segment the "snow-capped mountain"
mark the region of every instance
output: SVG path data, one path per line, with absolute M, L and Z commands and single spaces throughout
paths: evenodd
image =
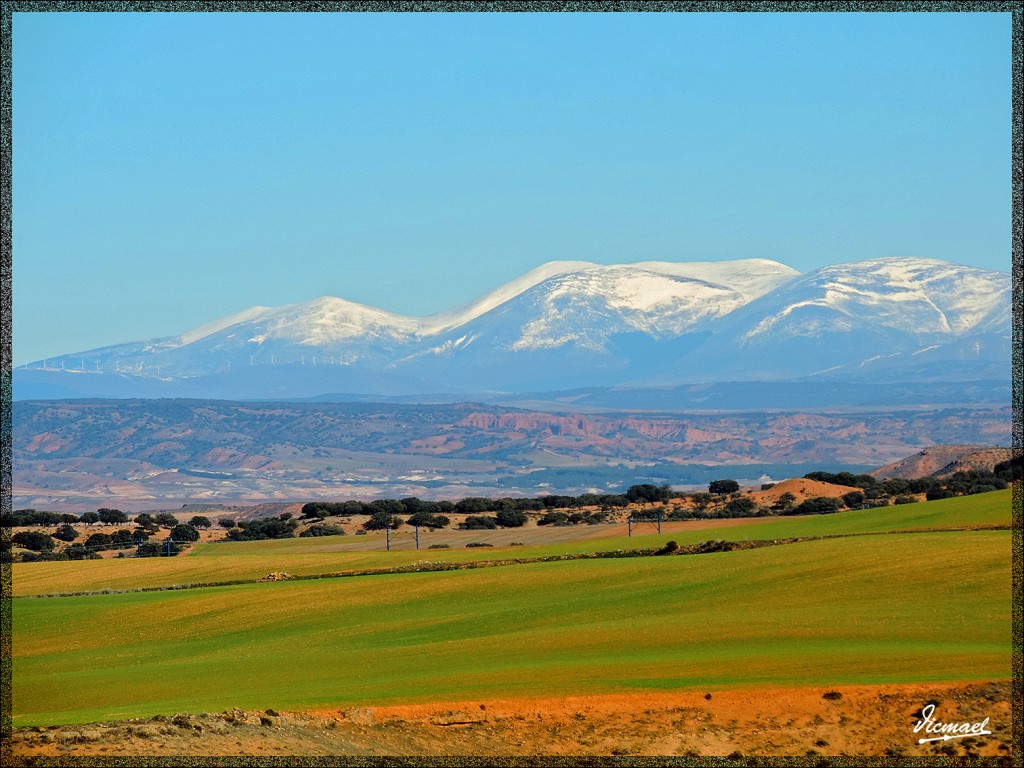
M 923 341 L 930 337 L 940 341 L 968 333 L 1009 331 L 1011 282 L 1009 274 L 967 268 L 941 261 L 917 258 L 887 258 L 822 268 L 797 279 L 766 301 L 750 307 L 752 313 L 761 313 L 761 319 L 744 333 L 743 342 L 752 343 L 757 339 L 778 341 L 785 338 L 818 336 L 870 326 L 882 332 L 895 331 L 906 333 Z
M 409 394 L 454 391 L 519 391 L 619 384 L 635 385 L 826 376 L 879 375 L 898 370 L 900 376 L 949 378 L 1009 372 L 1011 275 L 921 258 L 887 258 L 826 267 L 804 275 L 778 262 L 758 259 L 700 263 L 644 262 L 612 266 L 570 261 L 548 263 L 451 312 L 424 318 L 402 316 L 330 296 L 278 308 L 256 307 L 200 326 L 177 336 L 107 347 L 30 364 L 14 371 L 16 398 L 108 394 L 112 396 L 299 397 L 331 392 Z
M 650 368 L 652 361 L 662 361 L 657 349 L 661 342 L 699 334 L 719 318 L 800 274 L 786 266 L 766 260 L 747 260 L 738 262 L 679 264 L 650 262 L 640 265 L 589 265 L 559 273 L 537 283 L 485 313 L 445 333 L 423 337 L 423 342 L 392 366 L 397 371 L 415 370 L 435 380 L 472 380 L 482 388 L 572 386 L 582 370 L 590 382 L 608 383 Z
M 994 373 L 1003 362 L 1009 375 L 1012 287 L 1009 273 L 989 271 L 923 258 L 884 258 L 822 268 L 797 278 L 724 317 L 696 354 L 722 358 L 717 370 L 723 375 L 744 378 L 788 378 L 841 372 L 845 375 L 893 369 L 923 369 L 927 363 L 968 363 L 978 361 Z M 950 368 L 949 378 L 956 378 L 958 372 Z
M 159 377 L 198 376 L 228 372 L 234 367 L 298 363 L 302 365 L 349 364 L 362 360 L 384 363 L 392 350 L 415 339 L 419 321 L 333 297 L 323 297 L 307 302 L 275 308 L 257 307 L 199 326 L 180 335 L 102 348 L 45 361 L 47 367 L 62 368 L 66 371 L 127 373 Z

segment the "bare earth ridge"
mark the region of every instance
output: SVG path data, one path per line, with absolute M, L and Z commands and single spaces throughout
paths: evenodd
M 469 701 L 294 713 L 229 711 L 217 714 L 185 715 L 89 725 L 15 728 L 12 745 L 15 758 L 49 755 L 511 755 L 883 755 L 1009 755 L 1011 718 L 1010 681 L 969 683 L 947 683 L 695 692 L 650 692 L 582 697 Z M 934 717 L 941 722 L 983 722 L 992 734 L 919 744 L 925 734 L 913 730 L 928 702 L 936 705 Z
M 947 477 L 959 471 L 982 470 L 991 471 L 996 464 L 1010 459 L 1013 455 L 1013 449 L 973 445 L 941 445 L 927 448 L 915 454 L 874 470 L 868 473 L 877 478 L 895 478 L 912 479 L 926 476 Z

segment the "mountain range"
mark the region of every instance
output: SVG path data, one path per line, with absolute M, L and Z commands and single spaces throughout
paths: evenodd
M 137 341 L 37 361 L 13 370 L 15 399 L 86 397 L 195 397 L 237 399 L 309 398 L 334 393 L 391 396 L 502 394 L 593 387 L 638 388 L 714 382 L 863 382 L 866 388 L 893 382 L 1009 380 L 1011 360 L 1011 274 L 921 258 L 884 258 L 826 267 L 804 274 L 777 262 L 759 259 L 701 263 L 644 262 L 612 266 L 576 261 L 550 262 L 456 310 L 424 318 L 404 316 L 329 296 L 282 307 L 255 307 L 196 327 L 177 336 Z

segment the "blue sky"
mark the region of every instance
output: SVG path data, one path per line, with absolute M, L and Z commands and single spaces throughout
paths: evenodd
M 823 265 L 893 255 L 918 255 L 1008 272 L 1011 258 L 1010 14 L 54 14 L 16 13 L 13 28 L 14 363 L 177 332 L 253 305 L 283 305 L 329 294 L 405 314 L 430 314 L 464 303 L 548 260 L 579 259 L 602 263 L 770 258 L 805 272 Z

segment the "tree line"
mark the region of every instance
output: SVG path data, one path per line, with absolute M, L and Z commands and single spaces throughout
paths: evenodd
M 367 516 L 360 532 L 398 528 L 407 525 L 438 529 L 450 526 L 449 514 L 465 515 L 459 529 L 478 530 L 521 527 L 529 521 L 528 512 L 542 512 L 537 525 L 561 526 L 607 522 L 613 511 L 635 503 L 661 505 L 663 510 L 634 513 L 634 519 L 680 520 L 836 513 L 844 509 L 877 507 L 914 502 L 923 493 L 927 501 L 999 490 L 1023 478 L 1022 457 L 1017 456 L 988 470 L 963 470 L 943 479 L 930 476 L 907 480 L 899 478 L 879 480 L 868 474 L 813 472 L 803 475 L 806 479 L 856 488 L 838 498 L 824 497 L 809 498 L 797 505 L 795 495 L 785 492 L 769 506 L 758 506 L 751 497 L 742 495 L 736 479 L 711 480 L 707 492 L 675 492 L 667 485 L 637 484 L 620 494 L 553 495 L 512 498 L 467 497 L 457 501 L 428 501 L 414 497 L 370 501 L 310 502 L 302 506 L 300 521 L 287 512 L 277 517 L 237 521 L 224 517 L 217 522 L 227 530 L 226 542 L 293 537 L 301 522 L 317 521 L 298 534 L 310 537 L 344 535 L 342 527 L 322 522 L 332 516 Z M 11 562 L 13 544 L 28 550 L 22 559 L 94 559 L 104 549 L 135 549 L 140 556 L 174 555 L 200 538 L 199 530 L 213 525 L 206 516 L 194 516 L 185 524 L 169 513 L 139 513 L 133 519 L 118 509 L 103 508 L 80 515 L 21 508 L 3 516 L 4 535 L 0 543 L 0 560 Z M 84 542 L 75 542 L 79 535 L 72 523 L 119 525 L 134 522 L 136 528 L 92 533 Z M 11 537 L 6 528 L 55 525 L 52 534 L 23 530 Z M 671 500 L 689 499 L 691 507 L 668 506 Z M 169 531 L 162 543 L 150 539 L 163 528 Z M 59 552 L 55 539 L 71 544 Z M 770 483 L 761 486 L 763 491 L 774 485 Z

